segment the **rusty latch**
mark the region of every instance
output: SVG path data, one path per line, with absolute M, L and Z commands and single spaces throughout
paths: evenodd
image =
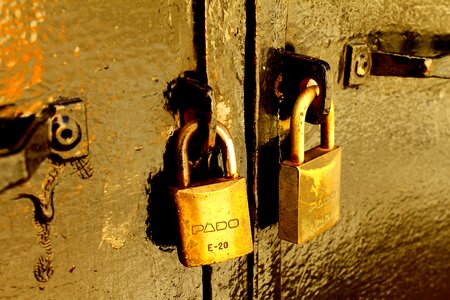
M 433 77 L 438 78 L 450 78 L 450 59 L 449 36 L 428 38 L 413 35 L 413 38 L 402 36 L 398 34 L 386 33 L 381 34 L 379 33 L 374 37 L 369 37 L 368 42 L 351 42 L 346 45 L 344 50 L 341 81 L 344 87 L 355 87 L 364 83 L 369 76 L 391 76 L 402 77 L 425 78 Z M 439 41 L 439 43 L 425 43 L 429 39 L 434 39 Z M 434 44 L 439 44 L 438 49 L 433 49 Z
M 50 156 L 57 160 L 64 161 L 81 158 L 88 155 L 88 139 L 85 106 L 83 101 L 78 98 L 60 98 L 53 103 L 47 105 L 38 111 L 25 114 L 21 113 L 14 113 L 14 105 L 0 107 L 0 192 L 18 183 L 28 179 L 45 159 Z
M 279 75 L 275 82 L 275 93 L 280 102 L 280 118 L 284 119 L 289 117 L 293 106 L 301 90 L 305 89 L 310 80 L 314 80 L 317 84 L 320 90 L 320 94 L 312 103 L 309 107 L 306 117 L 306 121 L 312 124 L 320 124 L 326 117 L 329 111 L 331 102 L 330 95 L 331 88 L 330 67 L 328 63 L 320 59 L 299 54 L 287 51 L 272 49 L 271 56 L 273 60 L 270 64 L 276 66 L 274 72 Z

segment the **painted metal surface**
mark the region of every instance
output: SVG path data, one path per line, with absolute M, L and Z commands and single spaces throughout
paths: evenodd
M 193 42 L 192 5 L 190 1 L 166 1 L 162 2 L 142 1 L 98 1 L 92 4 L 81 1 L 8 1 L 0 3 L 0 57 L 0 104 L 24 103 L 30 106 L 48 102 L 61 96 L 82 98 L 86 102 L 90 141 L 90 157 L 83 165 L 73 166 L 67 163 L 61 171 L 54 193 L 55 215 L 45 239 L 37 239 L 35 235 L 47 232 L 34 224 L 32 203 L 27 199 L 12 200 L 20 193 L 42 194 L 41 186 L 51 165 L 47 162 L 42 164 L 29 181 L 0 195 L 1 214 L 0 219 L 0 277 L 3 283 L 0 289 L 1 298 L 38 299 L 79 298 L 201 299 L 202 285 L 201 269 L 186 269 L 179 262 L 174 244 L 160 244 L 153 234 L 160 227 L 168 224 L 155 224 L 149 216 L 150 207 L 168 199 L 157 199 L 156 187 L 150 183 L 163 167 L 163 158 L 167 141 L 176 128 L 176 122 L 164 108 L 165 100 L 163 94 L 168 82 L 177 77 L 181 72 L 195 68 Z M 33 275 L 33 267 L 42 252 L 52 253 L 54 271 L 47 283 L 38 283 Z M 82 180 L 87 171 L 82 168 L 87 165 L 90 169 L 90 179 Z
M 345 150 L 342 160 L 341 222 L 323 236 L 300 247 L 277 239 L 277 170 L 289 126 L 278 118 L 278 103 L 273 94 L 274 75 L 268 62 L 271 48 L 283 48 L 287 41 L 299 53 L 320 58 L 330 63 L 333 82 L 337 84 L 340 55 L 345 44 L 356 35 L 366 36 L 372 32 L 393 30 L 448 34 L 446 17 L 449 12 L 447 1 L 294 1 L 276 0 L 240 1 L 220 0 L 204 1 L 204 33 L 194 34 L 198 1 L 99 1 L 88 4 L 84 1 L 21 1 L 1 2 L 0 10 L 0 105 L 15 103 L 24 112 L 34 111 L 59 97 L 79 97 L 85 101 L 89 127 L 90 157 L 79 163 L 56 166 L 49 162 L 43 163 L 29 181 L 0 195 L 0 277 L 3 282 L 0 293 L 5 298 L 74 298 L 197 299 L 257 299 L 416 298 L 439 299 L 449 295 L 450 268 L 448 195 L 449 145 L 449 83 L 443 79 L 370 78 L 357 90 L 341 90 L 335 85 L 330 92 L 336 106 L 336 140 Z M 169 82 L 188 70 L 203 70 L 217 100 L 217 119 L 228 127 L 235 141 L 239 171 L 248 178 L 251 215 L 254 225 L 254 255 L 213 266 L 209 279 L 200 268 L 187 269 L 177 260 L 175 219 L 163 188 L 168 184 L 165 171 L 172 158 L 166 149 L 178 124 L 165 108 L 164 92 Z M 50 227 L 40 226 L 33 217 L 33 204 L 25 199 L 15 199 L 20 192 L 42 196 L 50 174 L 60 174 L 51 184 L 55 199 L 55 215 Z M 38 283 L 33 274 L 36 261 L 43 253 L 52 259 L 53 272 L 48 268 L 39 273 L 46 283 Z M 312 126 L 306 130 L 307 148 L 313 145 L 319 134 Z M 210 286 L 209 294 L 201 296 L 204 283 Z M 198 48 L 204 39 L 204 59 Z
M 448 116 L 450 83 L 441 79 L 372 78 L 357 90 L 341 90 L 338 85 L 340 54 L 346 42 L 359 35 L 366 36 L 372 32 L 387 31 L 411 31 L 428 34 L 449 34 L 445 19 L 449 8 L 445 1 L 323 1 L 256 1 L 256 123 L 257 133 L 256 142 L 255 191 L 257 208 L 254 286 L 254 299 L 352 299 L 356 298 L 431 299 L 446 299 L 449 293 L 449 218 L 448 205 L 450 156 L 446 152 L 449 140 L 449 120 Z M 269 47 L 284 47 L 286 43 L 298 53 L 323 59 L 330 64 L 334 86 L 331 94 L 336 106 L 336 141 L 346 150 L 342 160 L 341 222 L 318 239 L 301 246 L 279 241 L 277 237 L 277 220 L 273 213 L 277 206 L 276 188 L 272 182 L 281 152 L 286 153 L 284 141 L 288 128 L 284 122 L 277 122 L 277 103 L 273 96 L 271 83 L 276 80 L 271 74 L 271 66 L 266 64 Z M 307 148 L 314 145 L 320 133 L 311 126 L 307 128 Z
M 336 108 L 336 142 L 343 146 L 342 169 L 341 219 L 335 227 L 321 237 L 302 247 L 298 247 L 281 242 L 281 296 L 287 299 L 383 298 L 400 299 L 445 299 L 450 293 L 450 251 L 450 222 L 448 206 L 450 157 L 445 149 L 450 146 L 449 131 L 450 81 L 441 79 L 421 79 L 373 77 L 357 90 L 343 90 L 335 87 L 333 100 Z M 448 34 L 448 3 L 444 1 L 313 1 L 289 1 L 286 38 L 299 53 L 318 57 L 330 63 L 334 78 L 334 83 L 338 81 L 339 53 L 350 38 L 359 35 L 365 36 L 374 31 L 411 31 L 421 34 Z M 311 129 L 309 136 L 318 134 Z

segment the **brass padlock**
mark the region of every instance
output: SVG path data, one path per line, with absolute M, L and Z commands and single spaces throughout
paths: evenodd
M 188 146 L 191 138 L 198 128 L 198 121 L 192 121 L 182 128 L 177 139 L 177 158 L 179 162 L 178 179 L 179 187 L 174 187 L 172 191 L 174 195 L 178 216 L 181 241 L 181 251 L 180 255 L 181 261 L 186 267 L 206 265 L 224 261 L 244 255 L 253 251 L 253 247 L 247 195 L 246 179 L 238 176 L 234 144 L 227 130 L 222 124 L 218 123 L 216 129 L 217 137 L 216 141 L 220 143 L 226 174 L 226 178 L 217 178 L 206 181 L 190 183 L 190 173 L 188 161 Z
M 335 225 L 339 219 L 341 154 L 341 148 L 334 145 L 334 106 L 332 102 L 327 119 L 321 124 L 321 145 L 304 152 L 304 136 L 305 118 L 308 107 L 319 93 L 319 89 L 316 85 L 305 89 L 298 98 L 294 106 L 290 124 L 290 159 L 282 162 L 279 175 L 279 238 L 298 244 L 311 240 Z

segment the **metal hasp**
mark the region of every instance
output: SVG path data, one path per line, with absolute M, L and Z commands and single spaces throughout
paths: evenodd
M 77 159 L 88 155 L 89 151 L 89 146 L 85 104 L 80 98 L 59 98 L 54 104 L 56 110 L 55 114 L 50 121 L 50 129 L 51 153 L 63 160 Z
M 45 108 L 42 112 L 35 114 L 24 116 L 4 116 L 0 117 L 0 192 L 13 185 L 30 177 L 50 152 L 48 140 L 48 132 L 47 119 L 53 115 L 54 111 Z
M 211 150 L 215 144 L 217 119 L 216 114 L 216 103 L 214 93 L 211 87 L 204 82 L 196 72 L 187 71 L 174 80 L 169 84 L 169 88 L 165 93 L 165 97 L 168 98 L 168 109 L 174 112 L 179 112 L 180 127 L 182 127 L 193 120 L 199 120 L 201 123 L 200 130 L 204 132 L 207 137 L 204 147 L 205 152 Z
M 291 116 L 292 109 L 300 92 L 305 89 L 310 79 L 312 79 L 316 82 L 321 92 L 314 100 L 307 110 L 306 121 L 312 124 L 320 124 L 326 117 L 330 109 L 331 101 L 329 94 L 331 87 L 330 67 L 328 63 L 319 59 L 282 50 L 272 49 L 272 55 L 275 61 L 271 64 L 278 66 L 276 71 L 279 75 L 275 83 L 275 93 L 280 101 L 280 119 L 286 119 Z
M 344 87 L 354 87 L 363 84 L 370 75 L 377 76 L 391 76 L 402 77 L 425 78 L 431 77 L 440 78 L 450 78 L 450 51 L 445 51 L 433 56 L 420 56 L 407 54 L 382 51 L 378 50 L 375 46 L 362 42 L 353 42 L 346 45 L 344 50 L 341 81 Z
M 85 107 L 83 101 L 77 98 L 61 98 L 53 103 L 45 106 L 39 111 L 28 113 L 21 112 L 12 105 L 4 106 L 0 110 L 0 192 L 30 178 L 42 161 L 51 155 L 58 160 L 67 160 L 80 158 L 88 154 L 88 140 Z

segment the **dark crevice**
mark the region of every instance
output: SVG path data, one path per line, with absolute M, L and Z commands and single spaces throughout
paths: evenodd
M 205 0 L 194 0 L 192 4 L 193 18 L 193 29 L 194 31 L 193 35 L 195 51 L 195 59 L 197 63 L 196 72 L 197 70 L 198 80 L 206 84 L 208 84 L 207 72 L 206 67 L 206 31 L 205 8 Z M 202 267 L 202 278 L 203 300 L 212 300 L 212 284 L 211 280 L 212 272 L 212 267 L 208 265 Z
M 202 266 L 202 271 L 203 291 L 203 300 L 211 300 L 212 298 L 212 286 L 211 282 L 212 272 L 212 267 L 209 265 L 204 265 L 206 266 Z
M 247 168 L 248 196 L 249 202 L 251 223 L 254 224 L 256 215 L 255 194 L 255 174 L 256 138 L 256 128 L 254 115 L 256 102 L 256 77 L 255 54 L 256 20 L 256 13 L 254 0 L 250 0 L 245 2 L 246 8 L 246 26 L 245 49 L 245 68 L 244 91 L 245 134 L 247 153 Z M 207 84 L 206 55 L 206 27 L 205 2 L 201 0 L 193 0 L 193 8 L 195 57 L 197 64 L 196 71 L 200 78 L 198 79 Z M 203 299 L 208 300 L 212 299 L 212 283 L 211 285 L 212 270 L 212 266 L 202 266 Z M 248 299 L 253 299 L 254 254 L 247 255 L 247 291 Z
M 194 0 L 192 5 L 193 17 L 193 41 L 195 49 L 195 59 L 197 63 L 196 71 L 200 77 L 199 79 L 206 84 L 208 83 L 206 67 L 206 32 L 205 9 L 205 0 Z
M 247 154 L 247 182 L 248 196 L 250 212 L 251 224 L 255 224 L 256 208 L 256 201 L 255 196 L 256 190 L 255 171 L 255 167 L 257 144 L 257 129 L 255 121 L 255 114 L 257 102 L 256 99 L 256 71 L 255 58 L 256 48 L 255 44 L 256 32 L 256 9 L 255 0 L 249 0 L 245 2 L 246 10 L 246 26 L 245 49 L 245 66 L 244 89 L 244 105 L 245 127 L 245 135 Z M 255 257 L 254 252 L 247 256 L 247 291 L 248 299 L 252 299 L 254 291 L 254 275 Z M 252 225 L 252 234 L 254 235 L 255 227 Z

